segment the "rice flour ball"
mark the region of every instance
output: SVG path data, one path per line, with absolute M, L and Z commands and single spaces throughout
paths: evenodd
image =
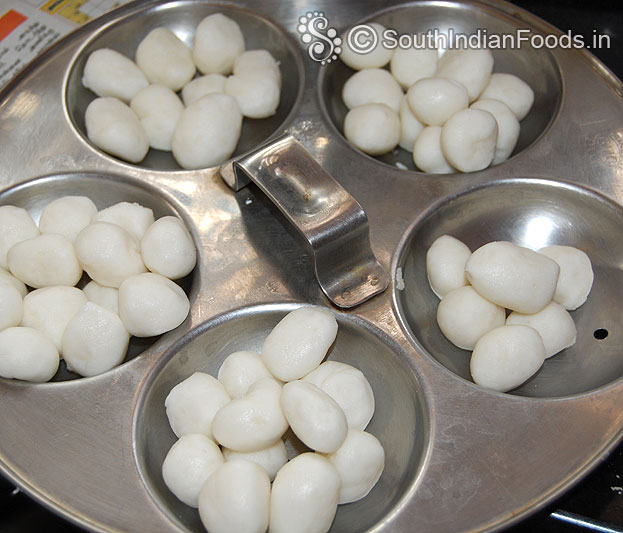
M 440 139 L 443 152 L 449 163 L 454 167 L 463 172 L 470 172 L 482 170 L 491 164 L 495 155 L 498 132 L 498 128 L 496 120 L 491 113 L 478 109 L 464 109 L 451 116 L 443 126 Z
M 125 358 L 127 352 L 130 336 L 121 321 L 119 316 L 92 302 L 87 302 L 83 307 L 68 323 L 62 336 L 62 352 L 68 369 L 86 377 L 98 375 L 111 369 L 120 364 Z
M 114 224 L 119 226 L 126 230 L 138 242 L 140 242 L 147 229 L 154 223 L 154 215 L 152 210 L 135 202 L 120 202 L 99 211 L 95 218 L 95 222 L 104 222 Z
M 149 141 L 137 115 L 122 101 L 112 97 L 100 97 L 92 101 L 88 106 L 85 113 L 85 124 L 88 138 L 96 146 L 105 152 L 132 163 L 138 163 L 144 159 L 149 149 Z
M 58 286 L 37 289 L 27 294 L 23 301 L 24 307 L 24 315 L 22 325 L 36 329 L 44 334 L 53 341 L 58 351 L 62 354 L 62 341 L 65 330 L 69 322 L 84 306 L 88 300 L 83 291 L 75 287 Z
M 130 334 L 139 337 L 149 337 L 159 335 L 178 327 L 187 317 L 190 307 L 188 298 L 180 286 L 163 276 L 153 273 L 144 273 L 126 278 L 119 287 L 119 315 Z
M 199 504 L 199 495 L 202 488 L 210 476 L 224 463 L 224 459 L 218 446 L 207 436 L 199 434 L 187 434 L 178 439 L 169 450 L 162 465 L 162 476 L 167 487 L 179 500 L 191 507 L 197 508 Z
M 39 230 L 29 213 L 25 209 L 10 205 L 0 206 L 0 227 L 2 230 L 0 233 L 0 267 L 8 269 L 7 255 L 11 247 L 15 244 L 22 241 L 33 238 L 39 235 Z
M 398 114 L 386 105 L 372 103 L 359 106 L 350 110 L 344 120 L 344 134 L 348 141 L 361 151 L 370 155 L 380 155 L 390 152 L 397 146 L 401 136 L 401 126 Z
M 513 112 L 520 122 L 528 114 L 534 102 L 534 92 L 528 84 L 518 77 L 514 75 L 506 73 L 493 73 L 489 82 L 480 96 L 481 99 L 493 99 L 498 100 L 506 104 Z
M 27 285 L 34 288 L 39 288 L 49 286 L 60 285 L 75 286 L 82 276 L 82 269 L 79 263 L 74 246 L 66 237 L 58 234 L 43 234 L 34 238 L 19 242 L 10 249 L 7 258 L 10 271 L 14 276 Z
M 193 59 L 199 71 L 203 74 L 217 73 L 226 75 L 232 72 L 234 61 L 245 51 L 245 40 L 239 25 L 233 20 L 220 13 L 216 13 L 201 20 L 196 29 L 192 54 Z
M 53 201 L 46 206 L 42 212 L 39 222 L 39 229 L 42 234 L 54 233 L 63 235 L 72 242 L 74 242 L 79 232 L 92 222 L 97 214 L 97 208 L 93 202 L 88 197 L 80 196 L 64 196 Z
M 242 114 L 235 98 L 225 94 L 213 93 L 202 97 L 190 104 L 183 112 L 177 125 L 172 138 L 172 152 L 175 159 L 182 168 L 189 169 L 206 168 L 224 163 L 234 152 L 240 136 L 242 124 Z
M 395 50 L 387 48 L 382 45 L 383 37 L 386 28 L 377 22 L 373 22 L 367 25 L 374 31 L 375 35 L 362 34 L 361 32 L 353 34 L 350 37 L 356 41 L 355 48 L 357 46 L 366 48 L 367 52 L 363 53 L 350 46 L 349 38 L 349 33 L 342 37 L 342 51 L 339 56 L 342 61 L 349 67 L 354 70 L 359 70 L 371 68 L 381 68 L 389 63 Z M 377 45 L 370 49 L 368 43 L 372 44 L 374 39 Z
M 196 71 L 191 51 L 169 28 L 159 27 L 150 31 L 139 44 L 136 50 L 136 62 L 151 84 L 157 84 L 165 86 L 175 92 L 183 88 L 193 77 Z
M 127 278 L 146 271 L 136 239 L 119 225 L 107 222 L 94 222 L 81 231 L 76 239 L 75 246 L 78 260 L 91 279 L 104 286 L 116 288 Z
M 196 372 L 172 388 L 165 400 L 165 407 L 168 420 L 172 430 L 179 438 L 186 434 L 199 433 L 213 439 L 212 422 L 215 415 L 222 407 L 230 402 L 230 397 L 222 384 L 211 375 L 201 372 Z
M 130 108 L 136 113 L 147 136 L 150 146 L 155 149 L 166 151 L 170 151 L 172 136 L 178 121 L 184 109 L 184 105 L 176 94 L 169 88 L 163 85 L 150 85 L 137 93 L 130 102 Z
M 42 382 L 50 380 L 58 370 L 59 362 L 59 355 L 53 342 L 36 329 L 25 327 L 10 327 L 0 332 L 0 376 L 5 378 L 36 382 Z
M 185 85 L 182 91 L 182 99 L 185 106 L 189 106 L 189 105 L 203 96 L 213 93 L 225 93 L 225 84 L 227 79 L 225 76 L 218 74 L 208 74 L 195 78 Z
M 83 86 L 92 91 L 99 97 L 113 97 L 127 103 L 140 90 L 146 87 L 149 83 L 145 75 L 133 61 L 117 51 L 107 48 L 103 48 L 94 51 L 89 56 L 84 68 L 82 82 Z

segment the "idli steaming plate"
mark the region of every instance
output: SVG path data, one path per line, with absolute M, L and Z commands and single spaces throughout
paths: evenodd
M 382 9 L 379 2 L 256 3 L 249 1 L 223 4 L 182 0 L 129 4 L 74 32 L 28 67 L 0 96 L 1 203 L 26 206 L 36 218 L 45 202 L 80 190 L 104 206 L 123 199 L 148 204 L 158 216 L 176 213 L 186 222 L 199 250 L 198 265 L 187 281 L 192 313 L 179 328 L 136 349 L 133 357 L 101 377 L 73 379 L 68 374 L 51 383 L 31 384 L 0 379 L 0 469 L 34 498 L 86 529 L 97 531 L 201 531 L 196 512 L 178 503 L 165 489 L 158 470 L 174 436 L 167 427 L 162 400 L 171 386 L 197 369 L 214 373 L 225 356 L 238 348 L 257 349 L 270 328 L 288 311 L 303 303 L 332 307 L 341 329 L 329 357 L 361 367 L 375 390 L 377 411 L 370 429 L 385 446 L 388 464 L 379 484 L 363 502 L 340 507 L 332 531 L 473 531 L 501 529 L 545 506 L 579 480 L 621 440 L 623 429 L 622 273 L 623 171 L 622 160 L 623 86 L 588 52 L 573 49 L 495 50 L 496 71 L 512 72 L 526 79 L 536 91 L 535 107 L 526 119 L 515 155 L 504 163 L 477 173 L 435 176 L 397 167 L 412 165 L 402 150 L 376 160 L 352 148 L 341 135 L 341 88 L 350 71 L 338 61 L 323 66 L 312 60 L 297 30 L 301 17 L 320 10 L 340 32 L 358 21 L 376 20 L 403 33 L 436 28 L 507 33 L 523 27 L 545 35 L 557 30 L 523 10 L 502 1 L 422 1 Z M 240 22 L 250 48 L 267 47 L 280 61 L 285 85 L 278 114 L 268 122 L 247 124 L 237 157 L 285 133 L 292 135 L 359 202 L 367 214 L 373 253 L 392 278 L 389 289 L 348 311 L 333 307 L 315 280 L 313 263 L 298 233 L 256 186 L 250 185 L 233 194 L 214 169 L 179 171 L 168 154 L 151 153 L 141 166 L 126 164 L 100 152 L 85 138 L 82 114 L 92 96 L 80 86 L 81 70 L 89 51 L 109 45 L 129 55 L 151 27 L 166 25 L 188 40 L 201 17 L 220 11 Z M 438 331 L 434 316 L 436 300 L 426 281 L 424 258 L 427 247 L 444 232 L 461 239 L 473 249 L 488 241 L 503 239 L 534 247 L 563 243 L 584 249 L 594 263 L 595 285 L 587 303 L 573 314 L 578 330 L 578 344 L 548 361 L 535 377 L 507 395 L 484 390 L 469 380 L 469 354 L 452 347 Z

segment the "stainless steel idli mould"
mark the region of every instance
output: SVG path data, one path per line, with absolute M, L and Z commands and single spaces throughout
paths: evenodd
M 159 468 L 175 438 L 167 423 L 163 401 L 171 387 L 197 370 L 214 374 L 227 354 L 239 349 L 258 350 L 269 330 L 289 311 L 304 304 L 331 308 L 339 324 L 338 339 L 327 357 L 360 367 L 375 390 L 376 413 L 369 427 L 386 448 L 386 468 L 378 484 L 364 500 L 339 507 L 332 531 L 477 531 L 502 529 L 547 505 L 598 464 L 621 439 L 623 431 L 623 308 L 623 206 L 623 85 L 586 50 L 529 46 L 493 50 L 496 71 L 517 74 L 530 84 L 536 95 L 534 107 L 523 122 L 517 150 L 508 161 L 476 173 L 437 176 L 416 172 L 407 152 L 400 150 L 376 159 L 363 154 L 343 139 L 341 89 L 351 71 L 339 61 L 314 62 L 298 26 L 322 15 L 341 34 L 351 25 L 375 21 L 406 35 L 429 30 L 512 34 L 521 29 L 537 35 L 559 35 L 557 29 L 503 0 L 423 0 L 388 7 L 379 1 L 221 2 L 179 0 L 134 2 L 101 17 L 64 38 L 23 71 L 0 95 L 0 203 L 26 207 L 36 220 L 44 204 L 67 193 L 90 196 L 100 208 L 122 200 L 145 204 L 158 215 L 175 214 L 185 222 L 198 246 L 198 265 L 183 283 L 191 301 L 191 313 L 180 327 L 158 338 L 135 340 L 125 363 L 98 377 L 80 378 L 62 369 L 51 383 L 34 384 L 0 379 L 0 470 L 24 491 L 85 529 L 96 531 L 202 531 L 197 511 L 180 503 L 165 487 Z M 138 43 L 152 27 L 167 26 L 190 45 L 194 28 L 203 17 L 219 11 L 240 23 L 249 48 L 266 48 L 279 60 L 283 78 L 282 100 L 275 116 L 264 121 L 245 121 L 237 152 L 222 172 L 236 191 L 229 188 L 219 169 L 179 170 L 170 154 L 152 151 L 141 165 L 130 165 L 103 153 L 86 138 L 83 112 L 94 95 L 81 86 L 82 69 L 90 51 L 109 46 L 131 57 Z M 441 334 L 435 320 L 437 300 L 426 282 L 425 251 L 441 234 L 452 234 L 474 249 L 488 241 L 504 239 L 535 248 L 550 244 L 567 244 L 584 250 L 592 260 L 596 279 L 587 303 L 572 313 L 579 333 L 576 345 L 546 362 L 536 376 L 509 394 L 483 390 L 469 379 L 469 354 L 454 347 Z

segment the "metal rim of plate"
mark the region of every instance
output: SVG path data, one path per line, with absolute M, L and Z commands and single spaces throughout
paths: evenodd
M 623 368 L 587 379 L 583 367 L 577 377 L 562 358 L 545 369 L 580 384 L 576 389 L 537 383 L 518 395 L 486 392 L 467 380 L 456 353 L 443 360 L 433 323 L 415 309 L 405 313 L 406 302 L 433 302 L 422 279 L 421 252 L 440 228 L 464 232 L 470 246 L 496 235 L 527 238 L 533 220 L 550 226 L 549 239 L 575 237 L 592 242 L 598 258 L 597 304 L 581 317 L 585 340 L 597 320 L 617 321 L 621 310 L 609 304 L 617 299 L 622 251 L 610 229 L 619 223 L 622 203 L 619 125 L 623 114 L 621 82 L 585 51 L 556 49 L 546 53 L 560 75 L 560 87 L 543 125 L 510 161 L 478 173 L 438 177 L 397 169 L 394 161 L 379 161 L 355 151 L 342 137 L 325 90 L 337 65 L 321 68 L 307 57 L 304 44 L 293 54 L 300 86 L 278 125 L 261 140 L 292 134 L 361 205 L 369 218 L 372 249 L 382 265 L 391 272 L 393 287 L 349 312 L 333 309 L 344 332 L 330 357 L 359 364 L 371 374 L 380 414 L 371 430 L 381 438 L 385 432 L 400 453 L 389 453 L 385 487 L 394 486 L 394 493 L 369 500 L 371 511 L 359 523 L 348 508 L 339 509 L 333 531 L 493 530 L 508 526 L 547 504 L 581 478 L 622 439 Z M 195 1 L 155 2 L 125 6 L 74 32 L 32 64 L 2 92 L 0 112 L 1 194 L 3 202 L 17 184 L 27 192 L 30 180 L 48 176 L 50 183 L 68 183 L 87 174 L 101 176 L 103 192 L 110 183 L 125 180 L 157 189 L 162 211 L 179 213 L 189 226 L 199 249 L 199 264 L 192 277 L 190 317 L 178 329 L 160 338 L 146 353 L 99 377 L 36 385 L 1 380 L 3 432 L 0 436 L 0 467 L 7 476 L 42 503 L 85 528 L 96 531 L 197 529 L 196 519 L 167 500 L 158 486 L 157 467 L 171 434 L 161 436 L 163 410 L 157 399 L 176 372 L 189 371 L 204 346 L 214 345 L 215 356 L 200 364 L 211 366 L 236 342 L 234 332 L 239 324 L 257 346 L 266 327 L 289 309 L 301 304 L 330 306 L 314 278 L 312 265 L 299 239 L 257 188 L 249 187 L 234 195 L 219 178 L 218 170 L 172 171 L 128 165 L 98 152 L 81 136 L 65 101 L 70 69 L 97 36 L 158 11 L 174 20 L 177 11 L 212 13 L 220 9 L 267 22 L 292 45 L 299 16 L 323 10 L 332 26 L 342 31 L 356 21 L 409 19 L 418 10 L 437 10 L 441 16 L 481 23 L 497 21 L 504 27 L 526 27 L 548 34 L 556 31 L 532 15 L 503 1 L 468 1 L 414 2 L 382 9 L 377 2 L 319 3 L 294 7 L 280 3 L 209 4 Z M 611 327 L 609 338 L 586 345 L 597 354 L 620 345 L 618 333 Z M 414 295 L 409 297 L 401 287 L 412 275 Z M 597 219 L 593 225 L 582 222 L 592 212 Z M 357 360 L 352 351 L 363 346 L 364 356 Z M 162 438 L 154 451 L 144 444 Z M 406 428 L 392 426 L 402 415 Z M 612 350 L 615 365 L 622 355 Z

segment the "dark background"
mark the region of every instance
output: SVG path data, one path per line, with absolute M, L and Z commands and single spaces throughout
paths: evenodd
M 604 533 L 623 532 L 623 445 L 620 445 L 613 453 L 575 488 L 546 509 L 521 524 L 510 529 L 509 533 L 547 532 L 560 533 L 599 531 Z M 588 43 L 595 30 L 599 34 L 608 34 L 611 38 L 611 47 L 591 51 L 619 77 L 623 80 L 623 0 L 516 0 L 515 4 L 528 10 L 556 26 L 564 32 L 570 30 L 575 34 L 583 35 Z M 77 533 L 82 531 L 33 501 L 0 476 L 0 533 L 30 533 L 34 532 L 53 533 Z M 564 516 L 584 521 L 584 525 L 571 525 Z

